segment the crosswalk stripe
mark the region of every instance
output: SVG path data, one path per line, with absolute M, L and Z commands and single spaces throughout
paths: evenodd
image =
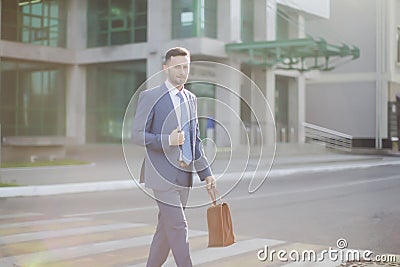
M 107 231 L 111 231 L 121 229 L 131 228 L 144 226 L 146 224 L 128 223 L 121 223 L 119 224 L 115 224 L 95 226 L 74 228 L 70 229 L 63 230 L 49 231 L 43 231 L 27 233 L 10 235 L 2 236 L 0 240 L 0 244 L 8 244 L 35 240 L 69 236 L 74 235 L 94 233 Z
M 105 232 L 99 232 L 91 234 L 86 234 L 76 235 L 65 237 L 54 238 L 42 240 L 37 240 L 19 243 L 9 244 L 0 246 L 0 258 L 12 255 L 19 255 L 32 253 L 39 252 L 45 250 L 60 249 L 65 247 L 69 247 L 92 244 L 97 243 L 110 241 L 114 240 L 130 238 L 139 236 L 150 235 L 154 233 L 154 226 L 147 225 L 147 226 L 135 228 L 130 228 Z M 77 266 L 76 264 L 71 266 Z
M 87 227 L 92 226 L 97 223 L 90 220 L 84 220 L 86 221 L 81 221 L 62 223 L 45 224 L 41 225 L 24 227 L 14 227 L 2 229 L 0 229 L 0 236 L 4 236 L 11 235 L 28 233 L 32 232 L 49 231 L 53 231 L 76 228 L 81 227 Z M 103 222 L 99 224 L 103 225 L 113 223 L 111 222 Z
M 54 262 L 42 263 L 41 262 L 40 267 L 71 267 L 90 266 L 113 267 L 122 267 L 127 266 L 133 262 L 141 262 L 147 259 L 149 250 L 148 246 L 139 246 L 133 248 L 131 247 L 105 253 L 97 254 L 93 256 L 80 257 L 72 259 Z
M 92 219 L 86 218 L 64 218 L 62 219 L 44 220 L 34 221 L 22 222 L 16 223 L 12 223 L 0 225 L 0 229 L 3 229 L 15 227 L 29 227 L 33 226 L 46 225 L 56 223 L 62 223 L 77 222 L 88 221 Z
M 155 227 L 154 225 L 139 223 L 112 223 L 108 221 L 100 221 L 84 217 L 80 217 L 74 214 L 50 220 L 46 218 L 42 220 L 36 220 L 38 215 L 45 217 L 39 213 L 17 213 L 2 216 L 8 222 L 0 225 L 0 267 L 28 266 L 59 267 L 74 266 L 99 266 L 99 262 L 103 267 L 122 266 L 136 267 L 145 266 Z M 325 257 L 324 261 L 313 262 L 301 260 L 297 262 L 280 261 L 276 258 L 272 261 L 258 261 L 257 252 L 267 246 L 277 251 L 282 249 L 288 252 L 292 250 L 300 251 L 313 250 L 317 253 L 317 259 L 321 259 L 320 254 L 325 247 L 321 245 L 298 243 L 269 239 L 242 237 L 238 238 L 236 243 L 228 247 L 207 248 L 208 235 L 206 231 L 189 230 L 190 245 L 192 261 L 195 266 L 248 266 L 305 267 L 317 267 L 321 266 L 334 267 L 339 266 L 341 262 L 331 260 Z M 176 266 L 171 253 L 164 266 Z M 101 214 L 102 212 L 80 213 L 79 215 L 92 215 Z M 149 210 L 153 208 L 145 207 L 141 210 Z M 136 209 L 125 209 L 125 211 L 135 211 Z M 1 236 L 2 232 L 8 235 Z M 10 221 L 14 217 L 14 222 Z M 124 210 L 115 210 L 119 212 Z M 22 221 L 21 218 L 27 219 Z
M 38 213 L 17 213 L 15 214 L 10 214 L 4 215 L 0 215 L 0 219 L 9 219 L 20 218 L 34 216 L 39 216 L 44 214 Z
M 209 262 L 201 264 L 197 264 L 196 266 L 203 267 L 222 267 L 227 266 L 231 267 L 254 266 L 265 266 L 265 263 L 258 260 L 257 253 L 260 249 L 263 249 L 265 245 L 253 250 L 251 250 L 245 253 L 234 255 Z M 283 242 L 272 246 L 271 249 L 278 249 L 286 246 L 290 244 L 285 241 L 281 241 Z M 278 262 L 268 262 L 267 266 L 273 267 L 274 266 L 279 266 Z
M 284 241 L 268 239 L 251 239 L 249 240 L 240 241 L 228 247 L 218 248 L 212 248 L 204 249 L 199 251 L 195 251 L 192 255 L 193 264 L 197 265 L 206 263 L 214 261 L 223 258 L 228 258 L 237 255 L 252 251 L 256 252 L 258 250 L 266 245 L 269 246 L 273 246 L 285 243 Z M 171 259 L 167 266 L 173 266 Z
M 216 260 L 233 256 L 246 253 L 251 251 L 255 252 L 266 245 L 269 246 L 273 246 L 285 243 L 284 241 L 267 239 L 260 239 L 252 239 L 240 241 L 228 247 L 218 247 L 208 248 L 197 251 L 192 251 L 191 256 L 193 265 L 197 265 L 215 261 Z M 175 262 L 172 257 L 169 257 L 165 264 L 162 266 L 176 266 Z M 141 267 L 146 265 L 146 263 L 142 263 L 138 264 L 129 266 L 130 267 Z
M 234 256 L 227 258 L 223 258 L 213 262 L 208 262 L 203 264 L 197 265 L 195 266 L 202 267 L 233 267 L 254 266 L 266 266 L 270 267 L 279 266 L 279 264 L 275 263 L 270 263 L 266 264 L 262 262 L 260 262 L 257 258 L 257 249 L 256 251 L 252 251 Z
M 61 248 L 52 250 L 20 255 L 0 258 L 0 262 L 12 262 L 21 266 L 29 265 L 27 266 L 55 261 L 69 260 L 75 258 L 104 253 L 118 250 L 126 248 L 142 246 L 150 244 L 153 236 L 150 235 L 132 238 L 117 240 L 78 246 Z M 194 237 L 206 235 L 208 233 L 203 231 L 189 230 L 189 236 Z
M 158 209 L 157 206 L 149 206 L 147 207 L 143 207 L 124 209 L 116 209 L 104 211 L 99 211 L 83 213 L 71 214 L 64 215 L 64 217 L 80 217 L 98 215 L 103 215 L 119 213 L 134 212 L 151 210 L 155 210 Z

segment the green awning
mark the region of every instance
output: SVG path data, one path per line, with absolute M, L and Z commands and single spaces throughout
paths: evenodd
M 271 41 L 265 41 L 241 43 L 236 43 L 226 44 L 225 48 L 227 53 L 234 54 L 240 58 L 242 62 L 251 65 L 271 67 L 278 64 L 278 68 L 290 70 L 308 71 L 314 69 L 326 71 L 332 69 L 336 66 L 335 63 L 342 59 L 354 60 L 360 57 L 360 51 L 358 47 L 346 45 L 347 44 L 337 45 L 329 44 L 323 38 L 315 39 L 311 37 L 301 39 L 295 39 Z

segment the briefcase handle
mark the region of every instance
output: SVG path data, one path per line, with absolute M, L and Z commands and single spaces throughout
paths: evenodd
M 212 188 L 209 190 L 207 190 L 211 200 L 212 200 L 214 206 L 217 205 L 217 200 L 219 199 L 222 203 L 222 198 L 217 189 L 216 188 Z

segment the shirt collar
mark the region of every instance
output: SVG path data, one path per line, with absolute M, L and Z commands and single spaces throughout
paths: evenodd
M 171 95 L 175 95 L 180 92 L 180 91 L 167 80 L 166 79 L 165 84 L 166 86 Z M 184 88 L 181 89 L 184 90 Z

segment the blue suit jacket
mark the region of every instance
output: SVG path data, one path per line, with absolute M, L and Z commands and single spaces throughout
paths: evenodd
M 198 120 L 197 117 L 197 103 L 196 96 L 188 90 L 183 89 L 188 99 L 190 117 L 191 121 L 190 127 L 191 131 L 190 136 L 194 161 L 188 167 L 184 168 L 180 167 L 178 162 L 179 154 L 179 146 L 169 146 L 169 136 L 172 131 L 178 127 L 178 121 L 170 95 L 166 86 L 163 83 L 161 86 L 146 90 L 140 93 L 132 129 L 132 139 L 135 144 L 145 146 L 146 150 L 146 155 L 142 166 L 141 177 L 141 181 L 144 180 L 146 187 L 157 190 L 167 190 L 175 185 L 182 186 L 192 186 L 192 181 L 193 171 L 197 172 L 201 180 L 212 174 L 203 150 L 200 144 Z

